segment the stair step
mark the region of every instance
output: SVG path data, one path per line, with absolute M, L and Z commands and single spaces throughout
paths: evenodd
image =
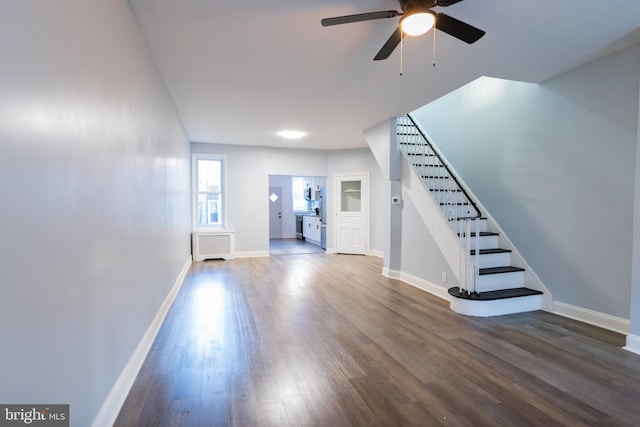
M 494 248 L 490 249 L 480 249 L 479 254 L 479 255 L 494 254 L 504 253 L 508 253 L 512 252 L 511 250 L 502 248 Z M 472 256 L 476 255 L 476 253 L 475 249 L 470 250 L 470 255 Z
M 497 300 L 504 299 L 521 297 L 544 294 L 540 291 L 523 287 L 475 293 L 471 293 L 461 292 L 459 287 L 448 288 L 449 295 L 458 298 L 470 300 L 485 301 Z
M 493 232 L 481 231 L 480 233 L 480 237 L 487 236 L 498 236 L 499 234 L 500 233 Z M 470 237 L 475 237 L 476 235 L 476 233 L 475 232 L 471 232 L 470 235 Z M 459 237 L 465 233 L 457 233 Z
M 511 266 L 499 266 L 501 267 L 484 268 L 480 268 L 479 271 L 479 275 L 498 274 L 517 272 L 521 272 L 526 270 L 525 269 L 517 267 Z

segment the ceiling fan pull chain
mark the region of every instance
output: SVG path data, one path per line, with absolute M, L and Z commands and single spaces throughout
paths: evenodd
M 400 46 L 400 76 L 404 75 L 403 74 L 403 33 L 401 33 Z
M 433 33 L 433 50 L 432 57 L 433 67 L 437 66 L 436 65 L 436 25 L 434 22 Z

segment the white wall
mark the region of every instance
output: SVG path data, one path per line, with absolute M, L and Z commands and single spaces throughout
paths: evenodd
M 2 204 L 0 211 L 0 343 L 0 403 L 70 403 L 72 426 L 89 426 L 189 257 L 190 204 L 189 189 L 189 145 L 126 0 L 87 1 L 83 0 L 7 0 L 0 2 L 0 189 Z
M 469 186 L 496 219 L 553 295 L 556 301 L 623 318 L 629 318 L 634 174 L 637 137 L 640 48 L 635 47 L 578 68 L 541 85 L 535 85 L 491 79 L 481 79 L 416 111 L 418 120 Z
M 226 183 L 227 199 L 227 227 L 235 231 L 235 246 L 239 256 L 267 255 L 269 248 L 269 175 L 326 176 L 328 152 L 317 150 L 309 150 L 199 143 L 191 143 L 191 153 L 222 154 L 227 157 L 227 179 Z
M 269 175 L 323 176 L 327 176 L 327 247 L 332 249 L 333 243 L 331 230 L 334 210 L 332 173 L 371 171 L 372 188 L 382 185 L 382 173 L 369 149 L 341 150 L 330 151 L 318 150 L 271 148 L 265 147 L 199 143 L 191 143 L 191 153 L 222 154 L 227 156 L 227 207 L 228 227 L 236 231 L 236 250 L 239 256 L 264 256 L 268 254 L 269 246 L 269 212 L 268 199 Z M 372 196 L 372 249 L 381 251 L 383 246 L 382 226 L 384 228 L 383 210 L 379 208 L 384 199 L 373 191 Z

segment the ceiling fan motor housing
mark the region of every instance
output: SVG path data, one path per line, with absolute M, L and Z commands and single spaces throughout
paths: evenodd
M 403 12 L 407 12 L 407 11 L 417 7 L 428 8 L 428 9 L 438 5 L 439 1 L 437 0 L 399 0 L 401 8 Z

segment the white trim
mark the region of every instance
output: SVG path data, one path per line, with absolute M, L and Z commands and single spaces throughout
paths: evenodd
M 640 336 L 629 334 L 626 338 L 626 345 L 623 349 L 640 355 Z
M 335 191 L 334 200 L 336 225 L 333 228 L 333 240 L 336 246 L 336 250 L 340 249 L 339 234 L 341 212 L 342 196 L 341 189 L 337 187 L 341 181 L 352 179 L 361 181 L 361 210 L 363 229 L 365 234 L 364 239 L 364 247 L 362 252 L 341 252 L 339 253 L 358 254 L 366 255 L 370 247 L 371 243 L 371 175 L 370 171 L 364 171 L 360 172 L 343 172 L 332 174 L 332 184 Z
M 451 298 L 450 309 L 455 312 L 462 315 L 480 317 L 490 317 L 541 310 L 543 302 L 542 295 L 535 295 L 523 296 L 515 298 L 508 298 L 496 300 L 473 300 L 461 298 Z
M 192 229 L 195 232 L 222 231 L 226 230 L 227 218 L 227 196 L 226 192 L 227 172 L 227 156 L 219 154 L 192 153 L 191 158 L 191 195 L 192 201 L 191 205 L 192 215 Z M 219 213 L 222 217 L 221 224 L 217 225 L 198 225 L 197 212 L 197 197 L 198 193 L 197 188 L 197 175 L 198 171 L 197 164 L 197 160 L 219 160 L 221 163 L 221 187 L 220 192 L 221 198 L 220 202 L 221 210 Z
M 593 325 L 616 332 L 623 334 L 628 334 L 630 327 L 630 321 L 626 319 L 621 318 L 572 305 L 556 301 L 552 302 L 552 313 Z
M 149 326 L 122 372 L 109 393 L 102 406 L 92 423 L 92 427 L 109 427 L 113 425 L 136 378 L 168 312 L 183 283 L 192 261 L 190 255 L 178 276 L 173 286 L 165 298 L 160 308 Z
M 384 276 L 393 279 L 399 280 L 409 285 L 445 300 L 450 301 L 450 296 L 447 291 L 448 289 L 431 282 L 401 271 L 384 268 L 382 274 Z
M 382 274 L 383 276 L 388 278 L 400 280 L 400 272 L 397 270 L 391 270 L 386 267 L 383 267 Z
M 372 249 L 368 249 L 366 253 L 367 256 L 372 256 L 384 259 L 384 252 L 379 250 Z
M 244 258 L 265 257 L 269 257 L 270 255 L 268 250 L 264 251 L 244 251 L 236 252 L 235 254 L 235 258 Z

